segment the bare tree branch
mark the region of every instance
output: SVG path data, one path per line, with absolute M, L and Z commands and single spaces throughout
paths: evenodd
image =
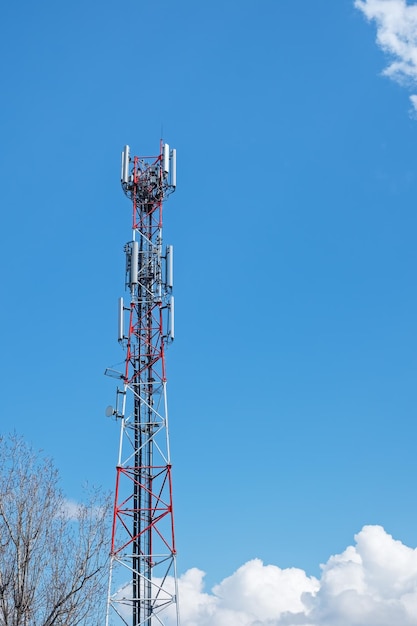
M 111 505 L 110 500 L 99 493 L 90 493 L 87 502 L 76 507 L 74 517 L 68 514 L 65 499 L 59 487 L 59 477 L 52 461 L 37 454 L 20 438 L 14 436 L 7 439 L 0 437 L 0 626 L 95 626 L 102 621 L 105 608 L 106 566 L 109 550 L 109 525 Z

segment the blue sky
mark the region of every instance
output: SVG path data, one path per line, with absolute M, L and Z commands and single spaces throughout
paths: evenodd
M 378 525 L 409 546 L 417 546 L 415 483 L 417 336 L 416 262 L 417 126 L 411 100 L 414 71 L 383 75 L 395 50 L 375 41 L 378 33 L 401 27 L 397 16 L 413 17 L 402 0 L 370 0 L 355 8 L 353 0 L 300 0 L 139 2 L 27 2 L 4 6 L 0 42 L 2 65 L 1 168 L 2 241 L 0 246 L 3 299 L 0 322 L 2 353 L 2 432 L 17 431 L 55 458 L 66 494 L 76 500 L 85 481 L 113 489 L 119 427 L 103 415 L 105 407 L 114 401 L 115 386 L 102 372 L 124 358 L 117 342 L 117 300 L 124 290 L 124 243 L 130 239 L 130 207 L 119 186 L 120 150 L 128 142 L 135 154 L 157 153 L 161 136 L 178 150 L 178 188 L 165 208 L 164 241 L 175 246 L 176 341 L 167 356 L 179 571 L 195 567 L 205 570 L 208 589 L 254 557 L 283 568 L 299 567 L 310 576 L 320 575 L 319 564 L 342 552 L 364 525 Z M 417 47 L 404 35 L 412 53 Z

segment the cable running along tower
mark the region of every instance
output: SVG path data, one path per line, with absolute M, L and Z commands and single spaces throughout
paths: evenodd
M 108 368 L 105 374 L 120 379 L 114 407 L 108 407 L 106 414 L 121 422 L 113 520 L 106 626 L 154 626 L 167 624 L 179 626 L 177 594 L 176 554 L 173 516 L 165 361 L 165 348 L 174 338 L 173 246 L 163 248 L 162 235 L 163 202 L 176 188 L 176 151 L 161 142 L 159 155 L 155 157 L 130 157 L 130 146 L 125 146 L 122 155 L 121 185 L 132 204 L 132 238 L 125 246 L 127 299 L 119 298 L 118 340 L 126 352 L 123 372 Z

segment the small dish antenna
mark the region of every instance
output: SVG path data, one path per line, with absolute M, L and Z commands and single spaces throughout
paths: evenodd
M 115 413 L 115 411 L 111 405 L 110 405 L 105 409 L 105 413 L 106 417 L 112 417 Z

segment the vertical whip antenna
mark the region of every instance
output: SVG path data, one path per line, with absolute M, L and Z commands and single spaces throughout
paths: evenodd
M 165 349 L 174 338 L 173 247 L 168 245 L 163 251 L 162 232 L 162 210 L 164 202 L 176 187 L 176 151 L 162 143 L 159 155 L 154 157 L 131 157 L 129 145 L 123 148 L 121 164 L 121 186 L 132 205 L 132 236 L 124 248 L 126 257 L 125 296 L 118 301 L 118 340 L 125 352 L 123 372 L 107 369 L 105 374 L 121 379 L 116 394 L 116 408 L 108 407 L 106 414 L 115 417 L 120 426 L 119 452 L 116 469 L 116 480 L 111 547 L 106 626 L 163 626 L 167 624 L 179 626 L 178 590 L 174 525 L 166 382 Z

